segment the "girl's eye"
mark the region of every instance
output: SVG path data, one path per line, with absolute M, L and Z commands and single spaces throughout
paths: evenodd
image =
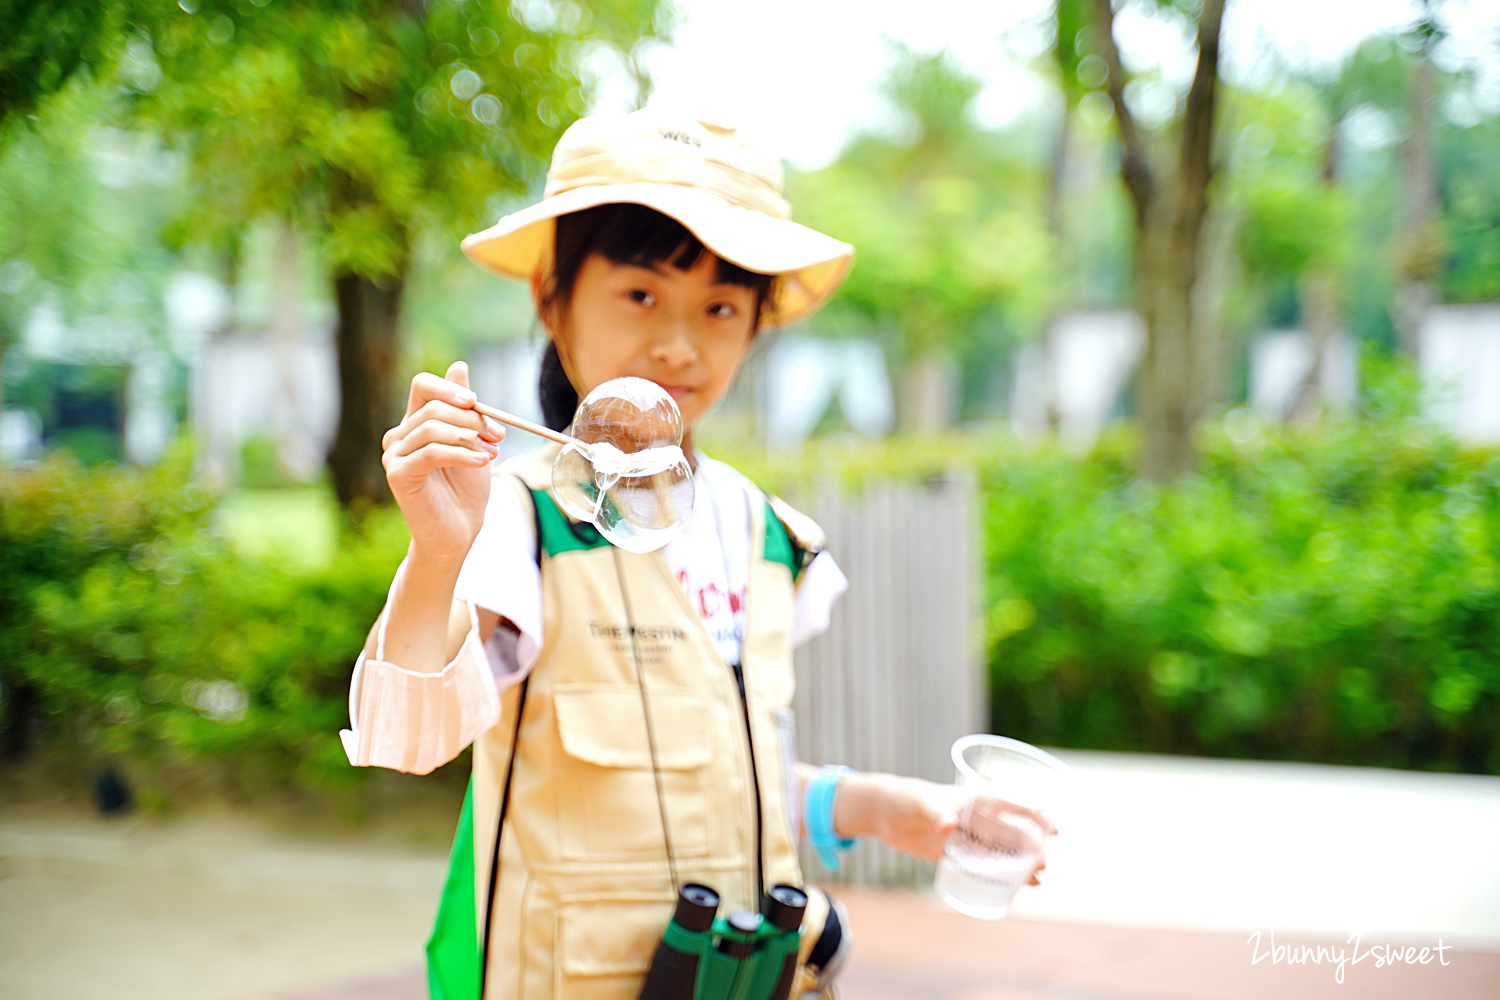
M 730 303 L 719 303 L 710 307 L 708 311 L 710 315 L 716 318 L 727 319 L 736 316 L 736 308 Z
M 654 305 L 656 301 L 655 296 L 651 293 L 643 289 L 632 289 L 627 292 L 627 297 L 631 301 L 641 305 L 650 306 Z

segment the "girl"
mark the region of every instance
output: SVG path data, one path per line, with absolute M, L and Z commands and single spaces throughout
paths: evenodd
M 833 293 L 852 262 L 853 248 L 790 221 L 778 164 L 729 127 L 647 111 L 575 122 L 557 145 L 542 201 L 465 240 L 462 247 L 481 267 L 527 281 L 549 339 L 539 387 L 545 420 L 559 430 L 570 422 L 579 397 L 608 379 L 638 375 L 670 392 L 682 412 L 696 501 L 686 528 L 659 553 L 627 554 L 563 513 L 548 493 L 556 446 L 489 468 L 504 432 L 477 414 L 464 363 L 413 380 L 405 419 L 384 436 L 384 468 L 413 539 L 351 682 L 351 727 L 342 734 L 351 762 L 425 774 L 473 745 L 473 773 L 428 956 L 434 998 L 634 998 L 682 884 L 701 883 L 717 889 L 727 910 L 758 910 L 769 886 L 802 883 L 794 843 L 803 830 L 830 866 L 855 837 L 875 836 L 897 849 L 935 861 L 958 820 L 959 792 L 925 781 L 796 764 L 791 747 L 792 647 L 822 631 L 846 583 L 812 523 L 692 448 L 691 428 L 726 392 L 758 329 L 807 316 Z M 850 941 L 835 904 L 813 891 L 804 920 L 794 996 L 826 988 Z

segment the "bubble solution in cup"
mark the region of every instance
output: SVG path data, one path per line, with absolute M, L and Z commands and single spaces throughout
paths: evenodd
M 691 468 L 681 447 L 683 430 L 680 411 L 669 393 L 649 380 L 630 377 L 603 382 L 581 401 L 569 432 L 577 440 L 564 446 L 554 463 L 552 474 L 554 493 L 560 506 L 573 517 L 592 523 L 608 541 L 629 552 L 644 553 L 663 547 L 683 527 L 692 512 L 694 496 Z
M 1023 813 L 975 809 L 972 800 L 961 813 L 959 827 L 949 838 L 936 875 L 935 890 L 952 908 L 976 918 L 997 919 L 1006 915 L 1019 889 L 1027 883 L 1040 857 L 1040 851 L 1028 849 L 1028 845 L 1041 845 L 1048 833 Z M 951 749 L 959 786 L 968 793 L 982 794 L 1047 814 L 1054 813 L 1071 773 L 1066 765 L 1051 754 L 1017 740 L 992 735 L 976 735 L 960 738 Z

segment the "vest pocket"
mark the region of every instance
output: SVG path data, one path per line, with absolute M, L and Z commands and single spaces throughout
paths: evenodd
M 558 808 L 561 855 L 568 860 L 619 861 L 664 857 L 665 851 L 657 791 L 640 690 L 630 685 L 558 684 L 553 695 L 559 738 L 564 752 Z M 680 689 L 648 689 L 657 767 L 674 853 L 678 858 L 704 856 L 710 852 L 708 776 L 713 757 L 707 700 L 696 692 Z
M 558 909 L 555 1000 L 635 1000 L 651 958 L 672 913 L 672 901 L 663 898 L 647 899 L 602 898 L 563 903 Z

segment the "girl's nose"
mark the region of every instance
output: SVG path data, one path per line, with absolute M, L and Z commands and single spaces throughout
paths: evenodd
M 684 320 L 675 320 L 665 325 L 651 347 L 651 354 L 653 361 L 674 368 L 684 368 L 696 361 L 696 350 L 689 324 Z

